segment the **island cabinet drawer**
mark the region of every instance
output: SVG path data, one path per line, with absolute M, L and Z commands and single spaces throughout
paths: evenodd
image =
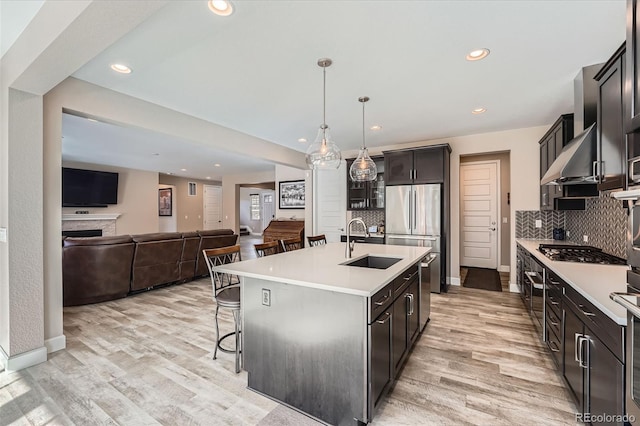
M 619 325 L 595 306 L 570 285 L 565 286 L 565 296 L 564 300 L 565 309 L 571 308 L 579 318 L 609 349 L 619 360 L 624 362 L 624 327 Z
M 382 290 L 378 291 L 375 295 L 371 297 L 370 302 L 370 310 L 371 314 L 369 318 L 370 322 L 377 317 L 381 313 L 390 306 L 393 301 L 392 294 L 393 286 L 393 282 L 385 286 Z
M 562 299 L 561 293 L 556 291 L 547 289 L 546 296 L 546 302 L 547 308 L 553 311 L 557 317 L 561 317 L 562 307 L 561 303 Z
M 417 264 L 412 266 L 406 270 L 399 276 L 393 280 L 393 298 L 397 297 L 400 293 L 406 289 L 406 288 L 418 274 L 419 270 L 418 268 L 419 264 Z

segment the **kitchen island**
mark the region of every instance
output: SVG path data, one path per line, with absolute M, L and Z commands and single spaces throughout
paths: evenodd
M 345 243 L 330 243 L 324 245 L 216 267 L 218 271 L 240 275 L 241 280 L 243 368 L 247 371 L 249 388 L 329 424 L 357 424 L 371 421 L 376 408 L 394 381 L 419 334 L 420 264 L 431 248 L 387 245 L 356 245 L 351 259 L 345 258 Z M 349 261 L 368 266 L 348 266 Z

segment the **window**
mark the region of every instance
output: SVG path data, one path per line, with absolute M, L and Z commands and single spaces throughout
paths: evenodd
M 191 196 L 196 196 L 196 192 L 197 184 L 194 182 L 188 182 L 188 195 Z
M 252 220 L 260 220 L 260 198 L 259 194 L 250 194 L 251 221 Z

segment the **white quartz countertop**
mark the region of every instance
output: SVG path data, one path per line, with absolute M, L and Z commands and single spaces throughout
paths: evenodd
M 548 267 L 567 283 L 618 324 L 627 326 L 627 316 L 626 309 L 609 298 L 611 292 L 627 292 L 626 273 L 629 268 L 625 265 L 604 265 L 551 260 L 538 251 L 539 244 L 562 244 L 562 241 L 548 240 L 516 239 L 516 242 L 528 251 L 544 265 Z
M 351 259 L 345 258 L 345 243 L 329 243 L 327 244 L 229 264 L 216 267 L 218 271 L 236 274 L 241 276 L 261 279 L 368 297 L 372 296 L 399 275 L 407 268 L 425 257 L 432 250 L 427 247 L 369 244 L 356 244 Z M 402 258 L 401 260 L 385 270 L 342 265 L 346 262 L 361 258 L 367 255 Z

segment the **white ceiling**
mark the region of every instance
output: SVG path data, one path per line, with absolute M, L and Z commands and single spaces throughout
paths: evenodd
M 580 67 L 606 61 L 625 38 L 625 1 L 478 1 L 234 1 L 235 12 L 228 18 L 212 15 L 205 1 L 172 2 L 76 72 L 75 77 L 303 152 L 322 122 L 322 69 L 316 65 L 319 58 L 328 57 L 335 63 L 327 69 L 327 121 L 341 150 L 357 150 L 362 138 L 362 112 L 358 97 L 368 95 L 366 126 L 383 125 L 382 132 L 367 131 L 368 147 L 550 124 L 561 114 L 573 111 L 573 80 Z M 63 158 L 146 169 L 157 163 L 158 171 L 169 171 L 169 164 L 149 159 L 148 153 L 164 149 L 171 155 L 173 169 L 185 168 L 195 171 L 193 177 L 211 176 L 210 159 L 196 155 L 181 158 L 178 153 L 192 149 L 188 142 L 163 139 L 159 146 L 158 135 L 132 129 L 116 130 L 113 126 L 65 116 Z M 465 55 L 478 46 L 491 49 L 490 57 L 478 62 L 466 62 Z M 108 66 L 115 62 L 127 64 L 134 70 L 130 75 L 115 74 Z M 255 160 L 247 167 L 266 168 L 274 166 Z M 486 107 L 486 114 L 471 115 L 472 108 Z M 296 141 L 306 137 L 308 144 Z

